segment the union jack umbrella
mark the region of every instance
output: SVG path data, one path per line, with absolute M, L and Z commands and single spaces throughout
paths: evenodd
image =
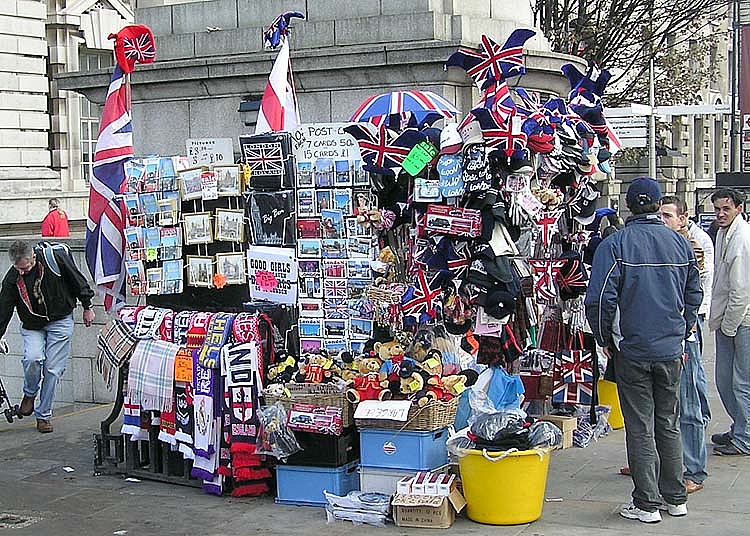
M 505 119 L 497 113 L 487 109 L 475 109 L 471 111 L 476 117 L 480 124 L 487 147 L 501 148 L 509 158 L 514 152 L 523 150 L 527 147 L 528 136 L 519 128 L 513 128 L 518 126 L 514 118 L 516 117 L 515 110 Z
M 402 309 L 405 318 L 410 318 L 419 323 L 434 319 L 440 306 L 443 291 L 439 284 L 439 278 L 437 274 L 433 275 L 428 279 L 427 273 L 422 270 L 418 270 L 416 274 L 416 283 L 408 287 L 402 298 Z
M 149 27 L 142 25 L 130 25 L 123 28 L 115 34 L 110 34 L 107 38 L 115 40 L 114 50 L 117 63 L 125 74 L 133 72 L 136 63 L 151 63 L 155 61 L 156 57 L 156 49 L 153 34 Z
M 408 129 L 398 135 L 386 127 L 384 123 L 377 127 L 368 123 L 359 123 L 346 126 L 343 130 L 350 134 L 356 139 L 359 146 L 362 158 L 368 166 L 390 173 L 392 168 L 398 168 L 411 150 L 423 137 L 419 132 L 413 129 Z
M 545 259 L 530 259 L 529 263 L 534 271 L 536 278 L 536 283 L 535 287 L 540 301 L 553 302 L 557 294 L 557 289 L 555 284 L 555 280 L 559 271 L 564 265 L 565 261 Z
M 535 223 L 541 232 L 541 242 L 546 247 L 550 247 L 551 239 L 558 230 L 557 225 L 559 219 L 564 211 L 562 210 L 556 210 L 554 211 L 545 211 L 540 214 L 540 218 L 535 221 Z
M 482 35 L 479 50 L 465 47 L 460 47 L 458 51 L 452 54 L 446 62 L 446 66 L 456 66 L 465 70 L 478 86 L 482 87 L 487 79 L 503 80 L 511 77 L 526 74 L 523 56 L 523 44 L 537 33 L 533 30 L 523 29 L 516 29 L 508 38 L 502 47 L 486 35 Z
M 369 97 L 363 102 L 351 116 L 350 121 L 355 122 L 367 121 L 374 117 L 386 117 L 398 114 L 411 113 L 419 124 L 423 123 L 426 118 L 436 113 L 445 118 L 455 117 L 460 111 L 445 97 L 431 91 L 407 90 L 409 91 L 397 91 Z

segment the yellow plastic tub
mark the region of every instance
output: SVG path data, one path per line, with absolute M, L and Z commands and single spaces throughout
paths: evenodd
M 509 452 L 488 452 L 484 450 L 471 450 L 468 455 L 459 458 L 459 465 L 464 494 L 467 504 L 467 518 L 480 523 L 495 525 L 513 525 L 533 522 L 541 517 L 550 457 L 548 452 L 532 450 Z
M 624 419 L 621 410 L 617 387 L 617 383 L 602 379 L 601 379 L 598 382 L 598 395 L 600 404 L 610 406 L 611 410 L 609 416 L 609 423 L 613 429 L 620 429 L 624 427 Z

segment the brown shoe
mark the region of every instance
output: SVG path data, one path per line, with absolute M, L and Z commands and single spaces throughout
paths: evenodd
M 53 427 L 50 421 L 41 419 L 36 419 L 37 425 L 37 431 L 41 433 L 49 433 L 53 432 Z
M 694 482 L 692 480 L 686 479 L 684 483 L 685 483 L 686 490 L 688 494 L 689 494 L 702 490 L 704 486 L 703 484 Z
M 35 396 L 30 397 L 24 394 L 19 410 L 20 414 L 24 416 L 31 416 L 34 410 L 34 406 Z
M 626 476 L 630 476 L 631 474 L 631 472 L 629 466 L 624 466 L 620 468 L 619 473 L 620 474 Z

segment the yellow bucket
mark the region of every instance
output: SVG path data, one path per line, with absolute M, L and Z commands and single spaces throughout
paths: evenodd
M 550 457 L 549 452 L 532 450 L 510 452 L 488 452 L 484 450 L 470 450 L 468 455 L 459 458 L 459 465 L 464 495 L 467 503 L 467 517 L 476 522 L 494 525 L 513 525 L 533 522 L 541 517 Z
M 609 423 L 613 429 L 620 429 L 624 427 L 624 419 L 621 410 L 617 387 L 617 383 L 602 379 L 601 379 L 598 382 L 598 395 L 600 404 L 610 406 L 611 410 L 609 416 Z

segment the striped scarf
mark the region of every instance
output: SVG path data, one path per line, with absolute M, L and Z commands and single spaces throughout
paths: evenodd
M 221 348 L 226 343 L 231 331 L 233 322 L 235 315 L 230 313 L 216 313 L 211 318 L 208 324 L 204 342 L 198 354 L 198 360 L 203 367 L 212 369 L 219 368 L 219 360 Z
M 179 348 L 178 346 L 168 342 L 150 339 L 143 339 L 137 343 L 131 357 L 128 378 L 128 393 L 133 403 L 138 404 L 145 410 L 171 411 L 173 405 L 174 369 L 175 357 Z

